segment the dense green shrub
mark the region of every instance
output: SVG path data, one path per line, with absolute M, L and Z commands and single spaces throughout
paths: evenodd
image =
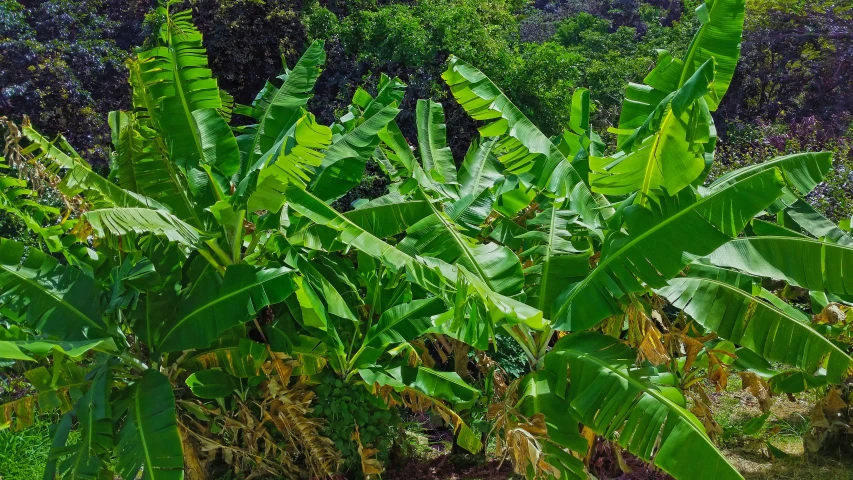
M 205 45 L 210 55 L 211 68 L 220 74 L 219 79 L 223 88 L 236 98 L 238 102 L 248 104 L 264 84 L 264 79 L 272 78 L 279 74 L 284 60 L 293 65 L 305 47 L 305 36 L 299 13 L 302 7 L 303 0 L 185 0 L 184 5 L 191 7 L 198 27 L 205 36 Z
M 325 420 L 326 425 L 322 431 L 323 435 L 333 441 L 337 450 L 341 453 L 344 460 L 344 470 L 354 477 L 361 472 L 361 461 L 358 451 L 358 445 L 353 436 L 358 428 L 361 444 L 375 446 L 378 452 L 375 458 L 386 465 L 400 420 L 399 413 L 394 409 L 381 404 L 376 397 L 362 386 L 347 382 L 330 370 L 326 370 L 317 376 L 320 383 L 316 388 L 317 398 L 314 404 L 314 415 Z
M 142 20 L 151 3 L 147 1 L 96 0 L 83 2 L 72 0 L 24 1 L 4 0 L 0 3 L 0 112 L 18 117 L 25 113 L 51 133 L 61 132 L 92 162 L 103 169 L 108 161 L 109 130 L 106 121 L 106 113 L 128 102 L 126 76 L 123 63 L 133 45 L 139 44 L 143 37 Z

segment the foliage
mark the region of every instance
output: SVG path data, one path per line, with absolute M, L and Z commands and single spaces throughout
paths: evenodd
M 211 68 L 218 73 L 222 87 L 242 103 L 249 103 L 255 94 L 263 85 L 263 79 L 271 78 L 279 73 L 283 61 L 293 65 L 306 45 L 304 29 L 300 21 L 301 1 L 279 0 L 187 0 L 182 5 L 193 10 L 195 23 L 205 36 L 205 46 L 210 53 Z
M 39 392 L 2 405 L 3 426 L 20 429 L 32 424 L 35 410 L 61 410 L 45 475 L 69 477 L 115 474 L 131 479 L 142 469 L 150 477 L 181 478 L 185 459 L 189 470 L 203 474 L 201 451 L 219 451 L 236 470 L 248 462 L 269 473 L 301 472 L 320 477 L 335 472 L 337 461 L 318 431 L 323 425 L 309 419 L 313 394 L 290 382 L 293 369 L 308 377 L 327 365 L 351 387 L 369 391 L 361 376 L 383 379 L 385 404 L 437 410 L 461 433 L 460 442 L 472 451 L 481 447 L 459 416 L 445 402 L 470 401 L 478 392 L 455 375 L 397 361 L 385 351 L 400 341 L 413 340 L 425 326 L 411 315 L 435 311 L 435 301 L 413 298 L 410 290 L 396 287 L 397 275 L 367 268 L 366 258 L 344 270 L 352 278 L 333 276 L 345 264 L 330 255 L 326 268 L 319 262 L 325 254 L 287 246 L 301 229 L 282 235 L 290 222 L 276 213 L 290 195 L 319 195 L 332 200 L 357 184 L 382 128 L 396 115 L 401 83 L 387 78 L 387 92 L 374 99 L 364 93 L 357 97 L 350 116 L 332 129 L 319 124 L 304 109 L 325 59 L 322 43 L 314 43 L 295 65 L 267 84 L 251 105 L 235 105 L 210 74 L 201 35 L 186 12 L 173 12 L 170 5 L 157 11 L 164 21 L 149 47 L 128 61 L 133 110 L 110 113 L 114 151 L 110 180 L 96 174 L 62 136 L 50 141 L 24 121 L 19 130 L 10 122 L 6 154 L 28 182 L 4 175 L 3 208 L 22 220 L 40 240 L 38 248 L 0 239 L 3 329 L 0 352 L 5 359 L 43 363 L 25 374 Z M 353 434 L 364 474 L 380 469 L 375 447 L 382 444 L 374 425 L 365 424 Z M 41 206 L 27 184 L 55 187 L 62 195 L 64 213 Z M 295 466 L 293 456 L 275 445 L 284 438 L 308 461 L 307 472 Z M 239 114 L 256 123 L 231 130 L 226 120 Z M 280 455 L 278 465 L 258 458 L 263 447 Z M 209 400 L 226 399 L 230 411 L 218 411 Z M 373 290 L 365 305 L 354 284 Z M 256 341 L 249 340 L 244 324 L 253 319 Z M 272 346 L 299 359 L 292 362 L 272 353 Z M 209 436 L 223 433 L 233 445 L 221 445 Z M 263 328 L 256 320 L 266 312 L 273 315 Z M 244 402 L 256 395 L 263 400 L 251 408 Z M 352 281 L 351 291 L 335 295 L 336 290 Z M 193 422 L 200 430 L 191 433 L 182 422 Z M 351 323 L 361 317 L 379 322 L 365 322 Z M 386 354 L 392 362 L 375 363 Z M 353 217 L 371 221 L 361 211 Z
M 15 0 L 4 0 L 0 5 L 0 86 L 0 103 L 4 114 L 27 114 L 38 124 L 48 126 L 51 134 L 63 132 L 92 163 L 101 168 L 105 167 L 109 157 L 109 133 L 104 124 L 104 114 L 127 102 L 123 63 L 130 49 L 142 41 L 142 19 L 149 6 L 146 2 L 128 2 L 109 0 L 82 2 L 70 0 L 55 0 L 35 2 L 19 2 Z
M 848 4 L 825 1 L 806 2 L 800 1 L 759 0 L 748 3 L 745 31 L 751 41 L 744 45 L 744 59 L 739 70 L 738 94 L 727 100 L 727 114 L 731 119 L 736 115 L 743 119 L 762 119 L 767 122 L 794 123 L 813 116 L 835 135 L 843 134 L 849 129 L 852 107 L 843 79 L 850 76 L 850 59 L 853 53 L 849 40 L 851 34 L 850 22 L 853 17 L 853 8 Z
M 345 460 L 345 468 L 354 474 L 361 471 L 361 463 L 357 444 L 353 436 L 358 428 L 361 443 L 368 445 L 374 445 L 378 451 L 375 458 L 383 464 L 387 464 L 398 426 L 399 420 L 395 411 L 379 407 L 372 394 L 362 386 L 345 383 L 330 371 L 325 371 L 318 377 L 321 383 L 316 389 L 318 397 L 313 413 L 327 422 L 323 432 L 324 436 L 330 438 Z
M 458 446 L 475 454 L 483 449 L 486 429 L 500 453 L 528 478 L 588 478 L 584 462 L 599 435 L 677 478 L 742 478 L 713 444 L 721 429 L 712 419 L 705 384 L 723 387 L 730 371 L 739 371 L 763 406 L 777 394 L 842 383 L 853 373 L 847 334 L 833 311 L 849 308 L 853 287 L 845 269 L 853 259 L 849 229 L 830 222 L 804 200 L 832 168 L 831 152 L 811 152 L 774 158 L 709 179 L 718 139 L 713 117 L 730 87 L 740 52 L 744 5 L 738 0 L 709 0 L 695 9 L 700 26 L 683 56 L 661 50 L 651 73 L 627 87 L 617 125 L 604 140 L 595 131 L 590 90 L 573 91 L 566 128 L 549 137 L 484 72 L 451 55 L 441 76 L 461 110 L 481 124 L 464 157 L 454 157 L 444 105 L 428 99 L 417 100 L 406 132 L 396 123 L 407 87 L 401 79 L 380 74 L 374 93 L 356 87 L 351 102 L 329 127 L 307 110 L 327 55 L 319 39 L 245 106 L 220 90 L 191 14 L 170 4 L 157 10 L 164 23 L 145 49 L 128 61 L 131 109 L 110 113 L 114 154 L 108 179 L 96 174 L 62 136 L 50 141 L 24 120 L 8 154 L 29 183 L 4 175 L 3 207 L 28 225 L 41 241 L 38 248 L 0 239 L 0 357 L 35 366 L 24 373 L 39 393 L 2 405 L 3 424 L 18 430 L 31 424 L 35 408 L 60 411 L 45 476 L 183 478 L 183 469 L 202 476 L 218 455 L 237 472 L 310 477 L 332 476 L 339 470 L 335 446 L 367 476 L 382 474 L 387 408 L 430 411 L 448 425 Z M 514 339 L 531 370 L 510 383 L 482 353 L 495 347 L 498 331 Z M 363 178 L 369 161 L 376 164 L 388 183 L 381 197 L 356 199 L 346 213 L 334 208 Z M 42 183 L 62 193 L 63 211 L 46 210 L 33 199 Z M 561 35 L 605 35 L 592 18 L 566 23 Z M 471 382 L 470 359 L 481 369 L 482 391 Z M 440 17 L 439 2 L 415 6 Z M 453 357 L 454 372 L 442 368 Z

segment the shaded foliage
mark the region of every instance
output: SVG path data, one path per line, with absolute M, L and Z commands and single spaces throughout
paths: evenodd
M 4 0 L 0 4 L 0 113 L 19 118 L 26 113 L 38 124 L 46 126 L 49 133 L 63 133 L 94 164 L 102 168 L 107 165 L 109 154 L 109 130 L 106 123 L 106 113 L 128 102 L 126 75 L 123 63 L 132 47 L 144 38 L 143 19 L 150 6 L 149 1 L 98 0 L 85 2 L 70 0 L 25 1 Z

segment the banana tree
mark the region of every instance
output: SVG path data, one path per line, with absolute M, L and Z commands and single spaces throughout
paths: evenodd
M 21 429 L 31 424 L 36 404 L 40 410 L 59 409 L 63 415 L 56 430 L 46 475 L 72 478 L 119 475 L 125 478 L 183 478 L 187 431 L 180 416 L 197 414 L 208 400 L 223 399 L 226 405 L 242 405 L 262 381 L 276 382 L 276 392 L 287 391 L 292 365 L 283 362 L 282 355 L 300 359 L 306 376 L 329 364 L 336 372 L 355 383 L 368 374 L 388 387 L 380 392 L 387 402 L 429 405 L 455 426 L 463 445 L 474 451 L 482 447 L 461 419 L 445 402 L 469 401 L 478 393 L 457 375 L 394 359 L 424 332 L 421 316 L 437 308 L 426 292 L 403 288 L 391 299 L 381 292 L 365 301 L 355 289 L 346 290 L 346 257 L 322 268 L 316 249 L 288 246 L 311 225 L 290 216 L 285 206 L 291 194 L 333 201 L 358 183 L 379 139 L 378 133 L 396 116 L 405 84 L 383 76 L 377 96 L 358 91 L 348 114 L 332 127 L 320 125 L 305 108 L 326 58 L 321 41 L 313 43 L 294 66 L 266 84 L 251 105 L 236 105 L 211 75 L 199 31 L 192 24 L 189 11 L 173 13 L 169 5 L 158 10 L 165 19 L 154 46 L 128 61 L 133 109 L 110 113 L 114 150 L 109 178 L 100 177 L 61 136 L 50 141 L 25 121 L 20 130 L 8 123 L 15 167 L 30 183 L 59 193 L 66 207 L 62 212 L 41 206 L 23 179 L 2 176 L 2 209 L 23 220 L 40 241 L 41 251 L 12 240 L 0 239 L 0 358 L 42 364 L 25 374 L 40 393 L 1 407 L 3 425 Z M 310 462 L 312 476 L 334 473 L 333 462 Z M 368 281 L 381 290 L 399 277 L 384 273 Z M 232 115 L 248 116 L 250 125 L 231 128 L 228 123 Z M 306 422 L 299 431 L 316 439 L 316 423 Z M 326 352 L 303 351 L 312 339 Z
M 388 194 L 341 215 L 311 191 L 288 189 L 288 208 L 307 221 L 305 233 L 290 232 L 289 238 L 327 252 L 356 249 L 444 302 L 449 311 L 432 318 L 433 331 L 487 350 L 496 330 L 503 329 L 520 343 L 535 371 L 512 389 L 513 399 L 501 421 L 516 443 L 526 440 L 519 471 L 533 475 L 586 476 L 581 458 L 589 447 L 589 435 L 580 435 L 580 424 L 679 478 L 741 478 L 708 436 L 714 421 L 702 413 L 700 379 L 739 369 L 776 393 L 843 380 L 853 367 L 848 348 L 829 338 L 801 312 L 761 286 L 761 276 L 811 290 L 816 308 L 850 299 L 842 273 L 849 250 L 846 233 L 812 210 L 801 198 L 819 182 L 830 166 L 828 152 L 784 157 L 732 173 L 703 188 L 717 142 L 711 114 L 728 88 L 738 56 L 743 17 L 742 1 L 715 0 L 697 8 L 701 26 L 683 61 L 663 51 L 644 84 L 629 85 L 617 134 L 616 154 L 606 155 L 600 138 L 589 129 L 589 92 L 577 91 L 570 131 L 549 139 L 479 70 L 453 57 L 444 76 L 454 97 L 474 119 L 487 121 L 459 168 L 446 146 L 441 105 L 423 99 L 417 104 L 417 146 L 412 148 L 393 121 L 378 135 L 382 141 L 373 156 L 392 181 Z M 790 371 L 774 372 L 769 361 L 787 365 Z M 667 303 L 681 312 L 674 316 L 663 308 Z M 814 268 L 802 266 L 804 256 Z M 774 213 L 778 223 L 766 221 Z

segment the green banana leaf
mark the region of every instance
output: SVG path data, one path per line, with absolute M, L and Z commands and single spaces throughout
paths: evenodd
M 216 166 L 222 174 L 228 177 L 234 174 L 239 167 L 239 151 L 236 140 L 226 122 L 217 110 L 223 108 L 217 81 L 211 76 L 201 34 L 193 24 L 190 10 L 172 13 L 170 7 L 160 7 L 157 11 L 166 17 L 159 35 L 160 45 L 138 54 L 141 78 L 154 100 L 154 108 L 148 111 L 160 133 L 166 138 L 170 159 L 186 171 L 195 169 L 201 164 Z
M 164 319 L 156 346 L 158 351 L 163 353 L 182 350 L 207 347 L 224 331 L 236 325 L 244 323 L 254 317 L 261 308 L 284 301 L 296 288 L 292 270 L 283 267 L 275 268 L 254 267 L 246 264 L 237 264 L 226 267 L 225 277 L 220 279 L 218 274 L 209 269 L 197 280 L 193 289 L 186 295 L 181 298 L 175 317 Z
M 391 103 L 352 130 L 337 138 L 333 138 L 332 144 L 326 151 L 322 163 L 317 169 L 314 177 L 307 189 L 315 195 L 327 201 L 332 201 L 338 199 L 361 181 L 366 163 L 373 153 L 379 142 L 379 133 L 396 117 L 400 110 L 396 108 L 396 104 Z
M 196 372 L 190 375 L 186 380 L 186 384 L 195 396 L 202 399 L 213 399 L 229 397 L 234 391 L 241 389 L 241 383 L 239 379 L 222 370 L 216 369 L 210 369 Z
M 494 148 L 497 143 L 497 139 L 493 138 L 486 139 L 481 137 L 471 143 L 458 173 L 459 191 L 460 198 L 468 197 L 473 198 L 479 197 L 482 192 L 493 187 L 497 181 L 504 178 L 502 166 L 495 155 Z
M 483 137 L 499 137 L 495 150 L 499 159 L 509 173 L 520 174 L 528 173 L 532 175 L 534 184 L 538 189 L 565 195 L 567 191 L 583 181 L 579 174 L 559 150 L 508 98 L 488 77 L 474 67 L 451 55 L 447 69 L 441 76 L 450 87 L 452 93 L 462 108 L 475 120 L 495 120 L 478 130 Z
M 853 246 L 853 238 L 838 226 L 816 210 L 803 199 L 798 199 L 787 208 L 781 212 L 783 218 L 783 222 L 787 227 L 807 232 L 813 237 L 841 245 L 848 246 Z
M 314 40 L 291 70 L 286 69 L 279 77 L 282 81 L 281 86 L 277 87 L 268 82 L 255 99 L 251 107 L 246 112 L 256 120 L 257 124 L 244 129 L 247 133 L 237 140 L 241 145 L 244 165 L 251 166 L 277 143 L 282 133 L 287 130 L 300 116 L 300 110 L 305 107 L 313 95 L 314 86 L 326 59 L 323 40 Z
M 839 382 L 853 372 L 853 360 L 841 349 L 805 323 L 764 301 L 724 282 L 708 278 L 679 277 L 670 281 L 669 285 L 656 290 L 658 294 L 666 298 L 675 306 L 694 318 L 696 322 L 724 338 L 749 349 L 767 359 L 798 367 L 810 374 L 814 373 L 820 368 L 826 368 L 828 379 L 832 382 Z
M 637 192 L 636 202 L 645 206 L 651 197 L 663 194 L 673 195 L 695 182 L 705 169 L 705 144 L 711 140 L 710 128 L 713 122 L 707 109 L 701 101 L 714 83 L 714 64 L 710 59 L 680 88 L 665 98 L 634 133 L 620 144 L 621 151 L 609 157 L 589 157 L 590 183 L 593 192 L 611 195 L 627 195 Z
M 164 210 L 155 210 L 144 208 L 107 208 L 85 212 L 81 218 L 90 225 L 100 239 L 113 240 L 119 238 L 149 234 L 166 238 L 169 242 L 176 242 L 189 247 L 196 247 L 202 242 L 202 234 L 193 227 Z M 133 248 L 124 243 L 123 248 Z
M 558 329 L 575 331 L 591 328 L 605 318 L 622 312 L 618 300 L 626 295 L 644 290 L 648 286 L 658 288 L 665 286 L 668 279 L 675 277 L 688 263 L 684 253 L 700 256 L 709 254 L 736 236 L 752 218 L 780 195 L 783 182 L 778 170 L 767 170 L 704 197 L 696 198 L 690 189 L 685 189 L 676 197 L 662 198 L 660 204 L 651 204 L 655 211 L 650 211 L 635 204 L 627 214 L 629 235 L 614 231 L 606 238 L 600 262 L 586 278 L 568 288 L 558 299 L 552 319 Z
M 184 462 L 182 444 L 178 429 L 175 408 L 175 400 L 169 380 L 159 372 L 149 369 L 130 388 L 128 401 L 120 403 L 121 414 L 126 414 L 124 422 L 116 435 L 115 453 L 117 458 L 117 471 L 124 479 L 136 478 L 142 469 L 142 479 L 153 480 L 179 480 L 184 478 Z
M 187 181 L 169 157 L 168 150 L 163 137 L 159 134 L 150 113 L 156 109 L 155 103 L 142 78 L 138 59 L 133 59 L 127 63 L 129 70 L 129 80 L 131 85 L 133 112 L 111 112 L 108 118 L 112 133 L 112 141 L 116 156 L 118 183 L 123 188 L 152 198 L 165 205 L 180 219 L 198 228 L 202 227 L 201 213 L 191 198 L 187 186 Z
M 641 126 L 665 97 L 685 84 L 709 59 L 713 58 L 715 74 L 714 88 L 705 95 L 705 101 L 710 111 L 714 111 L 725 94 L 731 82 L 740 53 L 740 46 L 744 20 L 745 1 L 741 0 L 709 0 L 699 5 L 696 12 L 702 25 L 694 36 L 684 61 L 674 58 L 668 51 L 660 51 L 656 66 L 644 79 L 644 84 L 629 83 L 623 102 L 618 125 L 619 135 L 618 142 L 620 146 L 630 135 L 631 131 Z
M 832 166 L 832 152 L 805 152 L 777 157 L 765 162 L 746 166 L 722 175 L 711 184 L 710 188 L 718 189 L 759 172 L 769 169 L 776 168 L 780 170 L 788 186 L 794 189 L 786 188 L 781 198 L 774 202 L 771 211 L 783 210 L 797 201 L 800 195 L 807 195 L 821 182 Z
M 239 184 L 231 200 L 232 205 L 248 196 L 247 208 L 251 212 L 260 210 L 279 211 L 286 199 L 284 193 L 286 186 L 291 184 L 304 188 L 311 179 L 315 167 L 320 166 L 324 156 L 323 152 L 332 142 L 332 133 L 328 127 L 318 124 L 312 114 L 306 113 L 294 123 L 292 130 L 282 134 L 281 139 L 250 168 L 249 172 Z
M 844 246 L 807 238 L 787 237 L 748 237 L 733 240 L 721 246 L 707 257 L 710 262 L 718 266 L 733 268 L 755 275 L 783 280 L 804 288 L 845 296 L 853 295 L 853 276 L 846 274 L 846 267 L 853 264 L 853 246 Z
M 444 190 L 451 193 L 456 193 L 452 190 L 457 183 L 456 166 L 451 152 L 446 140 L 446 127 L 444 123 L 444 112 L 441 104 L 427 100 L 418 100 L 416 110 L 416 118 L 419 149 L 424 170 L 431 175 L 434 180 L 445 187 Z
M 558 372 L 565 378 L 568 366 L 569 388 L 557 378 L 556 393 L 568 402 L 566 407 L 577 414 L 584 424 L 599 434 L 612 438 L 622 447 L 677 478 L 704 479 L 742 479 L 741 475 L 714 446 L 698 419 L 686 409 L 686 400 L 676 387 L 667 385 L 666 377 L 634 367 L 637 353 L 614 338 L 593 332 L 579 332 L 560 339 L 545 359 L 547 370 Z M 685 451 L 694 452 L 689 456 L 684 455 Z
M 32 248 L 24 259 L 25 246 L 21 243 L 0 238 L 0 311 L 13 321 L 22 323 L 55 339 L 68 341 L 107 338 L 107 326 L 103 319 L 104 307 L 101 302 L 102 292 L 93 279 L 76 268 L 59 264 L 54 258 Z

